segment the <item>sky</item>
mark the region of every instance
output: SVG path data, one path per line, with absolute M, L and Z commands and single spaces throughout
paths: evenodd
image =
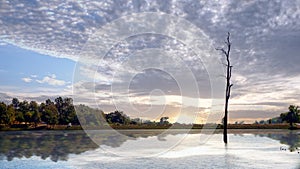
M 104 0 L 98 1 L 88 0 L 44 1 L 40 0 L 24 1 L 20 0 L 10 1 L 0 1 L 0 57 L 0 100 L 8 102 L 14 97 L 42 102 L 49 98 L 53 99 L 59 96 L 74 98 L 74 104 L 84 104 L 99 108 L 107 112 L 117 109 L 122 110 L 131 117 L 141 117 L 145 119 L 156 120 L 163 116 L 169 116 L 171 121 L 188 123 L 199 122 L 219 122 L 222 116 L 224 97 L 224 56 L 213 48 L 223 47 L 228 31 L 232 42 L 231 58 L 233 67 L 232 78 L 233 87 L 230 103 L 230 122 L 240 121 L 251 122 L 276 116 L 287 111 L 289 104 L 300 105 L 300 21 L 300 1 L 258 1 L 210 1 L 178 0 L 158 1 L 140 0 L 130 1 Z

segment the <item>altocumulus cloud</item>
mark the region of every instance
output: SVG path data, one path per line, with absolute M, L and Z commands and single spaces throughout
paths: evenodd
M 29 49 L 56 57 L 63 57 L 77 61 L 79 51 L 91 35 L 103 26 L 122 16 L 143 12 L 160 12 L 184 18 L 203 30 L 215 43 L 216 48 L 221 45 L 228 30 L 232 33 L 233 43 L 232 60 L 234 67 L 233 111 L 232 117 L 241 118 L 233 115 L 244 109 L 253 109 L 253 105 L 259 106 L 262 115 L 249 112 L 249 119 L 257 117 L 265 118 L 264 112 L 271 116 L 277 115 L 287 108 L 281 104 L 300 104 L 299 96 L 300 90 L 300 68 L 299 64 L 300 42 L 300 0 L 290 1 L 229 1 L 225 0 L 217 1 L 196 1 L 192 0 L 162 1 L 157 0 L 149 1 L 143 0 L 137 1 L 97 0 L 85 0 L 81 1 L 69 0 L 61 1 L 57 0 L 47 1 L 32 0 L 27 2 L 16 0 L 14 1 L 0 1 L 0 40 L 1 44 L 11 43 L 23 48 Z M 131 52 L 130 48 L 134 51 L 141 46 L 152 47 L 160 42 L 161 38 L 149 40 L 138 37 L 134 37 L 123 45 L 130 47 L 119 46 L 113 48 L 109 57 L 126 54 L 124 48 Z M 96 74 L 100 85 L 110 85 L 110 72 L 121 72 L 120 67 L 113 63 L 109 63 L 107 67 L 101 66 Z M 32 77 L 21 78 L 25 82 L 35 82 L 47 84 L 54 86 L 65 86 L 67 82 L 57 79 L 52 74 L 39 79 Z M 164 79 L 161 83 L 157 81 L 157 86 L 164 85 L 162 89 L 177 94 L 176 85 L 172 80 Z M 139 88 L 139 82 L 135 88 L 133 83 L 130 89 L 137 95 L 146 95 L 153 86 L 144 85 L 147 89 Z M 171 40 L 165 40 L 166 48 L 172 47 L 178 49 L 186 59 L 191 55 L 184 51 L 186 47 L 180 47 L 180 44 L 168 44 Z M 84 75 L 96 77 L 89 66 L 83 70 Z M 190 66 L 198 68 L 196 57 L 191 57 Z M 277 110 L 272 114 L 270 107 L 261 104 L 260 101 L 272 103 L 272 110 Z M 202 85 L 205 75 L 197 75 L 198 82 Z M 244 105 L 243 109 L 234 106 L 234 104 Z M 122 83 L 122 76 L 117 83 Z M 135 79 L 138 83 L 142 78 Z M 167 66 L 172 67 L 172 63 Z M 98 93 L 103 93 L 103 89 Z
M 54 74 L 50 75 L 52 76 L 46 76 L 42 79 L 40 80 L 36 80 L 36 82 L 40 83 L 44 83 L 55 86 L 62 86 L 66 85 L 66 82 L 65 81 L 56 79 L 56 75 Z
M 27 83 L 32 82 L 30 81 L 34 80 L 28 77 L 24 77 L 23 79 L 22 77 L 22 81 L 26 82 Z
M 21 78 L 21 80 L 27 83 L 34 82 L 34 81 L 41 84 L 46 84 L 54 86 L 63 86 L 69 83 L 65 82 L 67 81 L 56 79 L 56 75 L 55 74 L 51 74 L 51 75 L 44 76 L 42 79 L 38 79 L 38 76 L 36 75 L 30 75 L 30 77 L 27 77 Z

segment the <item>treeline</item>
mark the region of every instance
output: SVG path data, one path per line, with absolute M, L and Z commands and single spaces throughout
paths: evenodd
M 118 126 L 145 125 L 153 126 L 162 125 L 169 125 L 168 119 L 170 118 L 166 117 L 161 117 L 159 122 L 152 121 L 139 118 L 131 118 L 127 115 L 121 111 L 117 110 L 114 111 L 106 114 L 101 110 L 88 107 L 88 106 L 84 105 L 80 104 L 82 105 L 78 105 L 74 106 L 76 107 L 77 114 L 80 120 L 81 125 L 83 125 L 87 127 L 100 126 L 107 125 L 114 126 Z
M 5 104 L 4 102 L 0 102 L 0 124 L 10 127 L 13 125 L 18 125 L 23 124 L 26 126 L 30 126 L 37 127 L 41 123 L 47 124 L 47 127 L 54 128 L 55 125 L 66 125 L 70 124 L 75 125 L 80 125 L 96 126 L 108 124 L 111 125 L 136 125 L 140 124 L 161 125 L 169 125 L 168 117 L 161 117 L 160 122 L 156 122 L 148 120 L 144 120 L 137 118 L 132 119 L 124 113 L 118 110 L 105 114 L 102 110 L 91 108 L 85 105 L 80 105 L 74 106 L 72 98 L 65 98 L 59 97 L 54 100 L 54 102 L 49 99 L 39 104 L 35 101 L 20 101 L 16 98 L 13 98 L 10 104 Z M 80 117 L 80 123 L 78 122 Z
M 294 125 L 294 123 L 300 123 L 300 110 L 298 110 L 299 107 L 295 105 L 290 105 L 288 109 L 289 111 L 285 113 L 280 114 L 280 117 L 279 117 L 282 121 L 287 122 L 290 124 L 290 128 L 297 128 Z
M 78 118 L 77 118 L 72 98 L 65 98 L 59 97 L 54 100 L 54 102 L 49 99 L 39 104 L 35 101 L 31 101 L 29 102 L 25 100 L 20 102 L 17 98 L 13 98 L 10 104 L 6 104 L 3 102 L 0 103 L 0 124 L 5 124 L 3 125 L 9 126 L 15 124 L 22 124 L 33 125 L 36 127 L 39 123 L 43 122 L 53 127 L 55 124 L 65 125 L 70 123 L 75 124 L 79 124 Z
M 288 108 L 288 112 L 282 113 L 277 117 L 276 117 L 266 120 L 255 121 L 254 124 L 274 124 L 285 123 L 289 123 L 291 129 L 297 127 L 293 124 L 298 123 L 300 123 L 300 110 L 298 110 L 299 106 L 294 105 L 290 105 Z

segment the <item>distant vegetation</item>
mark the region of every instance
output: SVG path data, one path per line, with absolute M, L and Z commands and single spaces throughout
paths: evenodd
M 298 110 L 298 106 L 292 105 L 289 106 L 289 111 L 287 113 L 283 113 L 280 115 L 280 119 L 282 119 L 282 121 L 288 122 L 290 124 L 290 128 L 294 128 L 296 127 L 292 124 L 297 123 L 299 123 L 300 121 L 300 111 Z
M 37 127 L 41 123 L 45 123 L 50 128 L 57 124 L 66 125 L 70 123 L 75 124 L 79 124 L 78 118 L 77 118 L 74 106 L 73 105 L 73 100 L 70 98 L 65 98 L 57 97 L 53 103 L 49 98 L 44 103 L 39 104 L 35 101 L 31 101 L 29 102 L 25 100 L 20 102 L 17 98 L 13 98 L 11 104 L 5 104 L 4 102 L 0 103 L 0 123 L 6 126 L 14 126 L 12 125 L 21 126 L 32 126 Z
M 267 120 L 255 121 L 255 124 L 272 124 L 285 123 L 289 123 L 290 127 L 290 129 L 296 128 L 295 123 L 300 123 L 300 110 L 298 110 L 299 107 L 295 105 L 290 105 L 288 109 L 288 112 L 282 113 L 281 112 L 280 116 L 272 118 Z
M 184 124 L 176 123 L 172 124 L 168 122 L 169 117 L 161 117 L 159 122 L 152 121 L 139 118 L 131 118 L 121 111 L 117 110 L 106 114 L 101 110 L 92 108 L 85 105 L 80 105 L 74 106 L 72 98 L 65 98 L 59 97 L 54 100 L 54 102 L 49 99 L 39 104 L 35 101 L 20 101 L 16 98 L 12 99 L 11 103 L 7 104 L 3 102 L 0 102 L 0 129 L 41 129 L 45 128 L 50 129 L 66 129 L 70 123 L 72 125 L 71 129 L 81 129 L 80 124 L 86 126 L 93 128 L 94 127 L 106 125 L 118 129 L 153 129 L 151 128 L 163 129 L 171 127 L 180 129 L 181 128 L 192 128 L 199 129 L 203 127 L 203 124 Z M 228 128 L 287 128 L 288 126 L 281 123 L 289 124 L 290 128 L 296 128 L 294 123 L 300 123 L 300 111 L 298 110 L 298 106 L 291 105 L 288 112 L 279 114 L 280 116 L 267 120 L 256 121 L 253 125 L 244 124 L 241 122 L 237 122 L 228 126 Z M 223 126 L 219 124 L 216 128 L 223 128 Z M 267 126 L 265 124 L 273 124 Z M 212 124 L 213 128 L 215 125 L 216 124 Z
M 52 129 L 57 125 L 80 125 L 75 109 L 79 112 L 80 116 L 80 122 L 84 125 L 95 126 L 102 125 L 104 121 L 108 123 L 105 124 L 116 125 L 137 125 L 141 124 L 160 125 L 169 125 L 168 117 L 162 117 L 160 122 L 156 122 L 148 120 L 144 120 L 137 118 L 132 119 L 121 111 L 116 110 L 110 113 L 106 114 L 101 110 L 97 109 L 94 109 L 84 105 L 73 106 L 73 102 L 72 98 L 65 98 L 59 97 L 54 100 L 54 102 L 49 99 L 39 104 L 35 101 L 20 101 L 16 98 L 13 98 L 10 104 L 5 104 L 4 102 L 0 102 L 0 123 L 3 128 L 36 128 L 44 124 L 45 124 L 47 128 Z

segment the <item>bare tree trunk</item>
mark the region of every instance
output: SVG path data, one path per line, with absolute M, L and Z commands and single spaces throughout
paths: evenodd
M 229 99 L 230 99 L 231 88 L 233 85 L 230 80 L 231 80 L 231 74 L 232 68 L 233 66 L 231 65 L 230 58 L 231 43 L 230 40 L 230 33 L 228 32 L 227 38 L 225 42 L 225 43 L 227 46 L 227 50 L 226 50 L 223 48 L 217 48 L 217 50 L 219 50 L 225 55 L 226 59 L 226 85 L 225 102 L 225 114 L 223 120 L 223 128 L 224 126 L 223 135 L 223 140 L 226 145 L 228 141 L 227 136 L 228 112 Z

